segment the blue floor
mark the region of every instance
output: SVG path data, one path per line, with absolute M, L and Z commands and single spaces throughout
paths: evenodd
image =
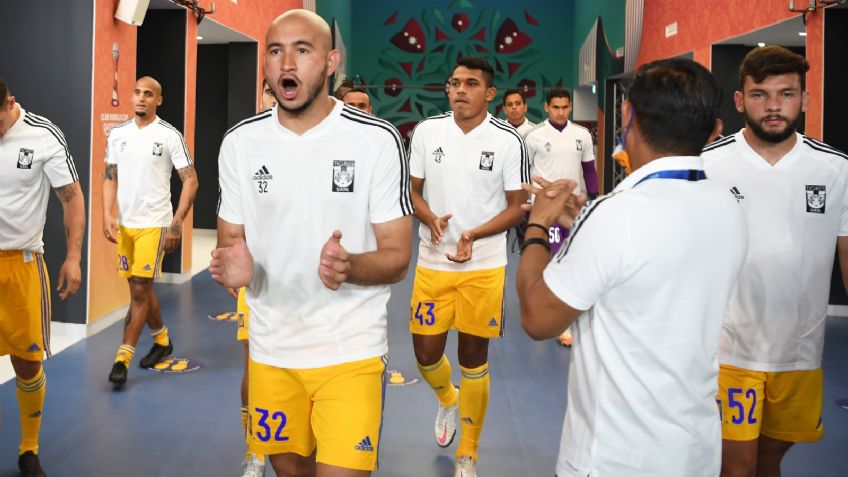
M 210 321 L 206 315 L 234 308 L 233 300 L 203 272 L 185 285 L 155 285 L 175 346 L 175 355 L 203 363 L 199 371 L 181 374 L 157 373 L 132 367 L 127 388 L 115 393 L 106 380 L 123 329 L 120 323 L 67 349 L 45 364 L 48 382 L 40 455 L 43 466 L 50 477 L 239 476 L 244 446 L 241 433 L 239 390 L 243 359 L 241 346 L 235 341 L 235 323 Z M 478 472 L 482 477 L 552 476 L 565 406 L 565 386 L 570 352 L 551 341 L 535 343 L 520 328 L 514 284 L 509 278 L 507 304 L 507 338 L 493 343 L 490 350 L 491 398 L 479 452 Z M 435 446 L 432 428 L 437 403 L 427 384 L 388 387 L 378 476 L 452 476 L 454 443 L 448 450 Z M 848 397 L 848 318 L 829 318 L 824 361 L 825 376 L 824 441 L 792 448 L 784 461 L 784 476 L 848 476 L 848 410 L 835 406 L 836 399 Z M 402 371 L 408 379 L 417 377 L 407 325 L 408 302 L 412 279 L 411 273 L 404 282 L 395 286 L 389 306 L 390 367 Z M 0 403 L 4 417 L 0 434 L 0 477 L 17 476 L 16 451 L 20 432 L 13 380 L 0 387 Z M 142 356 L 152 343 L 146 332 L 137 348 Z M 456 340 L 448 341 L 449 356 L 455 364 Z M 508 276 L 514 278 L 517 255 L 511 255 Z

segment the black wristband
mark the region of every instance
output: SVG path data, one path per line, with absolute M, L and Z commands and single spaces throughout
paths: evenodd
M 549 228 L 537 223 L 528 223 L 525 228 L 526 231 L 532 227 L 536 227 L 544 231 L 546 236 L 549 234 Z
M 537 238 L 531 238 L 525 239 L 520 249 L 520 254 L 523 254 L 525 249 L 530 245 L 536 244 L 544 246 L 547 250 L 549 254 L 551 250 L 550 245 L 545 239 Z

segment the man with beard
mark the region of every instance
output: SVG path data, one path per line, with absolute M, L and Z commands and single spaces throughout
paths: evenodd
M 138 79 L 134 86 L 133 99 L 135 118 L 112 128 L 107 141 L 106 160 L 103 185 L 103 232 L 107 239 L 117 244 L 118 274 L 128 280 L 131 302 L 127 316 L 122 344 L 119 348 L 108 378 L 116 387 L 124 386 L 128 377 L 128 368 L 133 359 L 136 345 L 146 322 L 155 340 L 148 354 L 140 360 L 140 368 L 151 368 L 174 350 L 167 328 L 163 323 L 158 301 L 152 287 L 153 279 L 160 276 L 164 254 L 175 250 L 181 238 L 182 224 L 191 208 L 198 188 L 198 182 L 191 157 L 182 134 L 177 129 L 157 116 L 156 112 L 163 100 L 161 84 L 153 78 L 146 76 Z M 170 186 L 173 167 L 177 169 L 183 185 L 176 213 L 172 211 Z M 118 214 L 117 220 L 114 214 L 116 201 Z
M 277 100 L 277 107 L 240 122 L 225 134 L 219 158 L 221 201 L 218 217 L 218 245 L 209 268 L 213 278 L 229 289 L 247 286 L 246 301 L 250 309 L 249 418 L 252 451 L 267 455 L 278 476 L 368 476 L 376 467 L 383 403 L 389 285 L 404 279 L 411 253 L 412 209 L 406 160 L 400 134 L 390 123 L 352 108 L 326 94 L 328 78 L 338 65 L 339 53 L 331 47 L 330 27 L 315 13 L 294 9 L 278 17 L 267 30 L 264 58 L 265 77 Z
M 810 66 L 803 57 L 777 45 L 753 49 L 745 58 L 740 69 L 740 89 L 734 97 L 737 110 L 745 116 L 745 128 L 704 148 L 707 177 L 721 183 L 739 202 L 747 220 L 749 232 L 748 255 L 726 312 L 718 354 L 720 364 L 718 401 L 722 411 L 723 458 L 722 476 L 778 476 L 782 457 L 795 442 L 813 442 L 822 438 L 822 375 L 821 362 L 834 249 L 838 249 L 843 281 L 848 284 L 848 155 L 796 131 L 808 101 L 804 77 Z

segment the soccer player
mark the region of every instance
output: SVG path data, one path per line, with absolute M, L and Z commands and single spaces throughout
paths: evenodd
M 503 108 L 505 112 L 508 123 L 512 126 L 523 136 L 537 124 L 529 121 L 526 117 L 528 107 L 524 93 L 518 89 L 509 89 L 504 92 L 502 102 Z
M 339 53 L 331 47 L 330 27 L 317 14 L 303 10 L 290 10 L 276 19 L 267 31 L 264 64 L 265 76 L 278 101 L 277 108 L 240 122 L 225 135 L 219 159 L 221 199 L 218 222 L 220 248 L 214 250 L 210 269 L 213 279 L 230 289 L 248 285 L 246 297 L 250 310 L 249 402 L 251 450 L 268 455 L 277 475 L 368 476 L 375 469 L 380 435 L 387 345 L 387 308 L 391 284 L 404 279 L 411 253 L 412 203 L 409 193 L 407 164 L 399 132 L 389 123 L 348 106 L 326 94 L 328 78 L 338 65 Z
M 740 203 L 749 229 L 748 256 L 726 312 L 719 348 L 719 391 L 716 397 L 722 408 L 723 455 L 722 476 L 779 476 L 781 459 L 794 443 L 819 441 L 823 436 L 821 416 L 823 395 L 821 362 L 834 253 L 838 249 L 843 282 L 848 285 L 848 155 L 796 131 L 808 101 L 804 78 L 809 66 L 805 58 L 777 45 L 754 49 L 744 58 L 740 70 L 740 89 L 734 96 L 736 108 L 744 117 L 746 127 L 707 146 L 703 152 L 707 173 Z
M 15 372 L 21 428 L 18 465 L 23 477 L 44 477 L 38 455 L 38 443 L 47 381 L 40 361 L 50 356 L 49 342 L 51 317 L 49 280 L 43 256 L 43 234 L 50 188 L 54 190 L 62 206 L 66 239 L 66 257 L 59 271 L 58 282 L 59 297 L 63 300 L 77 292 L 81 279 L 80 260 L 85 227 L 85 206 L 76 169 L 64 136 L 60 129 L 48 120 L 23 109 L 9 90 L 4 79 L 0 76 L 0 164 L 3 168 L 0 178 L 0 260 L 0 355 L 9 355 Z
M 108 379 L 117 387 L 125 385 L 138 340 L 146 322 L 155 338 L 150 352 L 140 361 L 141 368 L 150 368 L 173 351 L 173 345 L 161 317 L 158 300 L 152 289 L 153 278 L 160 276 L 163 255 L 176 249 L 180 240 L 183 222 L 193 203 L 198 186 L 197 176 L 184 139 L 177 129 L 157 116 L 156 111 L 163 101 L 161 85 L 152 77 L 141 77 L 135 83 L 133 97 L 135 118 L 113 128 L 108 136 L 103 189 L 103 232 L 107 239 L 117 244 L 119 275 L 128 280 L 131 302 L 123 338 Z M 171 171 L 175 166 L 184 185 L 176 212 L 172 213 L 170 183 Z M 113 214 L 117 197 L 118 220 Z
M 572 108 L 570 92 L 566 89 L 557 87 L 549 90 L 546 96 L 544 108 L 548 115 L 548 119 L 524 134 L 532 169 L 531 176 L 539 176 L 549 182 L 564 179 L 576 180 L 578 184 L 575 193 L 586 193 L 590 199 L 597 197 L 598 185 L 592 137 L 587 129 L 568 120 Z M 552 254 L 556 254 L 568 236 L 569 230 L 554 222 L 549 233 Z M 574 341 L 570 327 L 556 340 L 563 346 L 571 346 Z
M 249 420 L 248 401 L 249 377 L 249 319 L 250 311 L 246 301 L 246 290 L 243 286 L 236 292 L 230 288 L 231 295 L 237 296 L 237 340 L 242 343 L 244 351 L 244 366 L 240 392 L 241 402 L 241 419 L 246 442 L 246 450 L 242 477 L 264 477 L 265 463 L 265 455 L 251 450 L 251 442 L 248 425 Z M 265 111 L 276 107 L 277 101 L 267 81 L 263 81 L 263 91 L 260 110 Z M 221 246 L 221 237 L 217 247 Z
M 416 215 L 421 222 L 419 252 L 411 300 L 410 328 L 415 355 L 420 372 L 436 393 L 439 404 L 435 425 L 436 442 L 441 448 L 450 445 L 456 432 L 457 410 L 461 421 L 460 442 L 456 451 L 455 476 L 476 477 L 477 450 L 488 403 L 490 383 L 488 360 L 489 339 L 503 336 L 503 295 L 506 259 L 506 231 L 523 216 L 521 206 L 528 198 L 521 185 L 529 181 L 529 165 L 523 140 L 514 128 L 488 114 L 488 104 L 495 96 L 492 65 L 479 57 L 465 57 L 458 60 L 448 84 L 449 101 L 453 112 L 424 119 L 415 127 L 410 146 L 410 170 Z M 458 356 L 462 377 L 460 394 L 451 382 L 451 366 L 444 352 L 448 330 L 455 328 L 458 333 Z
M 372 112 L 371 102 L 369 94 L 362 88 L 355 87 L 349 90 L 343 95 L 342 100 L 345 104 L 356 108 L 367 113 L 371 114 Z
M 627 127 L 625 146 L 635 170 L 610 193 L 583 207 L 567 243 L 552 260 L 549 253 L 548 227 L 555 222 L 570 226 L 587 197 L 571 193 L 579 186 L 574 179 L 551 183 L 538 176 L 533 179 L 543 188 L 534 188 L 535 198 L 516 280 L 521 307 L 522 326 L 534 340 L 557 336 L 571 323 L 576 337 L 568 374 L 567 405 L 556 472 L 559 477 L 595 475 L 714 476 L 719 474 L 721 457 L 721 433 L 716 398 L 718 367 L 716 356 L 722 317 L 745 257 L 746 231 L 740 208 L 721 186 L 704 175 L 700 150 L 719 129 L 720 86 L 706 69 L 691 60 L 671 59 L 641 66 L 621 108 Z

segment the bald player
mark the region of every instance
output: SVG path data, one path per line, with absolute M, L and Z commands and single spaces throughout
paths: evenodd
M 49 341 L 51 316 L 49 279 L 44 261 L 42 239 L 50 188 L 54 190 L 62 205 L 67 246 L 65 259 L 59 271 L 58 282 L 59 297 L 63 300 L 77 291 L 81 280 L 80 259 L 85 226 L 85 206 L 76 169 L 64 136 L 60 129 L 48 120 L 23 109 L 8 89 L 4 80 L 0 76 L 0 162 L 3 172 L 0 176 L 0 258 L 0 355 L 9 355 L 15 372 L 21 428 L 18 465 L 23 477 L 41 477 L 45 475 L 40 465 L 38 444 L 46 387 L 46 379 L 41 363 L 45 356 L 50 357 Z
M 296 9 L 277 17 L 267 32 L 263 71 L 278 101 L 277 107 L 240 122 L 224 135 L 219 160 L 221 203 L 218 215 L 218 245 L 209 268 L 214 280 L 229 288 L 247 287 L 246 300 L 250 310 L 249 411 L 251 450 L 268 455 L 277 476 L 368 476 L 376 468 L 383 406 L 389 284 L 404 279 L 411 253 L 412 209 L 406 160 L 400 134 L 390 123 L 350 107 L 327 95 L 327 81 L 339 62 L 338 52 L 332 49 L 329 25 L 315 13 Z
M 198 186 L 197 176 L 183 136 L 177 129 L 157 116 L 156 111 L 163 101 L 161 84 L 151 77 L 141 77 L 135 83 L 133 95 L 134 118 L 113 128 L 108 136 L 103 187 L 103 232 L 107 239 L 117 244 L 118 274 L 128 280 L 131 302 L 125 325 L 124 336 L 108 379 L 117 387 L 125 385 L 138 340 L 146 322 L 151 330 L 154 340 L 151 350 L 140 362 L 141 368 L 150 368 L 172 352 L 173 346 L 162 320 L 158 301 L 152 289 L 153 278 L 160 276 L 163 256 L 177 248 L 181 237 L 182 225 L 193 203 Z M 176 168 L 183 183 L 177 211 L 172 212 L 170 184 L 172 168 Z M 116 202 L 118 214 L 117 219 L 114 214 Z

